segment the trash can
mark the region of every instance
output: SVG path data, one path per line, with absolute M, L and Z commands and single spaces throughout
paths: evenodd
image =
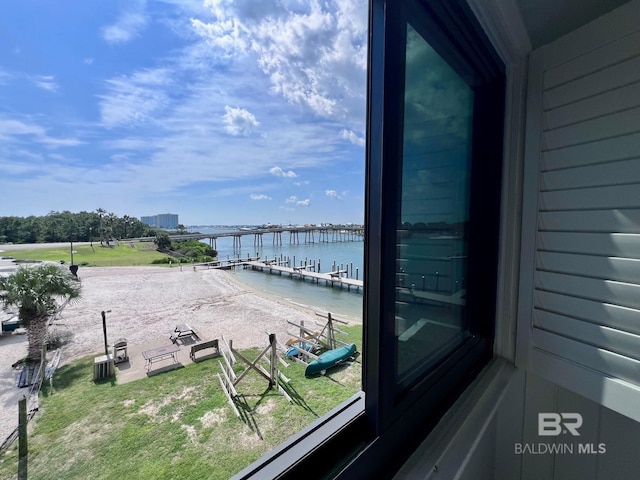
M 113 348 L 113 353 L 114 363 L 119 363 L 123 362 L 128 361 L 127 342 L 126 338 L 120 338 L 115 341 Z

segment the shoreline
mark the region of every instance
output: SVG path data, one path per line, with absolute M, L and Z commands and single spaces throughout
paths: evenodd
M 101 355 L 105 352 L 101 312 L 105 310 L 108 344 L 112 345 L 118 338 L 126 338 L 128 346 L 139 345 L 164 338 L 169 343 L 169 336 L 177 324 L 187 323 L 196 330 L 203 341 L 224 336 L 239 348 L 261 347 L 267 344 L 268 333 L 274 333 L 282 343 L 289 337 L 287 320 L 308 324 L 317 320 L 314 310 L 277 297 L 242 282 L 228 272 L 212 269 L 207 270 L 177 269 L 149 266 L 93 267 L 84 269 L 81 274 L 82 294 L 80 301 L 66 306 L 57 320 L 49 328 L 49 334 L 64 341 L 60 366 L 89 355 Z M 0 335 L 0 402 L 5 405 L 0 421 L 0 442 L 4 440 L 17 425 L 18 417 L 17 403 L 25 392 L 15 387 L 16 371 L 10 365 L 25 356 L 27 348 L 27 335 Z M 354 323 L 351 318 L 344 318 L 335 312 L 337 317 Z

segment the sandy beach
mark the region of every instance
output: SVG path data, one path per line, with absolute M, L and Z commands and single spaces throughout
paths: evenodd
M 93 267 L 78 272 L 82 282 L 82 298 L 77 303 L 68 305 L 50 329 L 51 334 L 59 336 L 67 341 L 63 348 L 61 364 L 89 355 L 99 355 L 104 352 L 104 342 L 101 312 L 106 311 L 108 343 L 112 343 L 119 338 L 126 338 L 130 347 L 169 337 L 176 324 L 187 323 L 195 329 L 203 340 L 225 337 L 232 340 L 237 348 L 267 346 L 267 333 L 275 333 L 283 342 L 287 337 L 287 320 L 309 323 L 317 318 L 313 312 L 255 291 L 238 283 L 226 272 L 217 270 L 200 270 L 158 267 Z M 16 372 L 10 365 L 25 356 L 27 347 L 26 335 L 0 335 L 0 403 L 2 410 L 0 417 L 0 443 L 17 425 L 18 414 L 17 403 L 27 390 L 14 388 Z

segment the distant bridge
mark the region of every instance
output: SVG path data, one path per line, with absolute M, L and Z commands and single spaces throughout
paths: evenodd
M 172 241 L 203 240 L 208 239 L 211 248 L 216 248 L 216 242 L 218 238 L 232 237 L 234 241 L 234 247 L 241 247 L 241 237 L 253 236 L 253 246 L 263 246 L 263 234 L 272 234 L 272 245 L 283 245 L 282 233 L 289 233 L 289 245 L 300 244 L 300 237 L 304 238 L 301 243 L 316 243 L 316 236 L 319 243 L 355 241 L 362 241 L 364 237 L 364 226 L 349 226 L 335 225 L 333 226 L 308 226 L 257 228 L 231 231 L 227 232 L 174 234 L 168 236 Z M 137 241 L 148 242 L 154 241 L 155 237 L 139 237 Z

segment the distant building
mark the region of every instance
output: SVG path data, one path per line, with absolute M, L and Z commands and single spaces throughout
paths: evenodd
M 165 213 L 167 214 L 159 214 L 152 216 L 144 216 L 140 217 L 142 222 L 150 226 L 166 229 L 174 230 L 177 229 L 179 221 L 177 214 Z

